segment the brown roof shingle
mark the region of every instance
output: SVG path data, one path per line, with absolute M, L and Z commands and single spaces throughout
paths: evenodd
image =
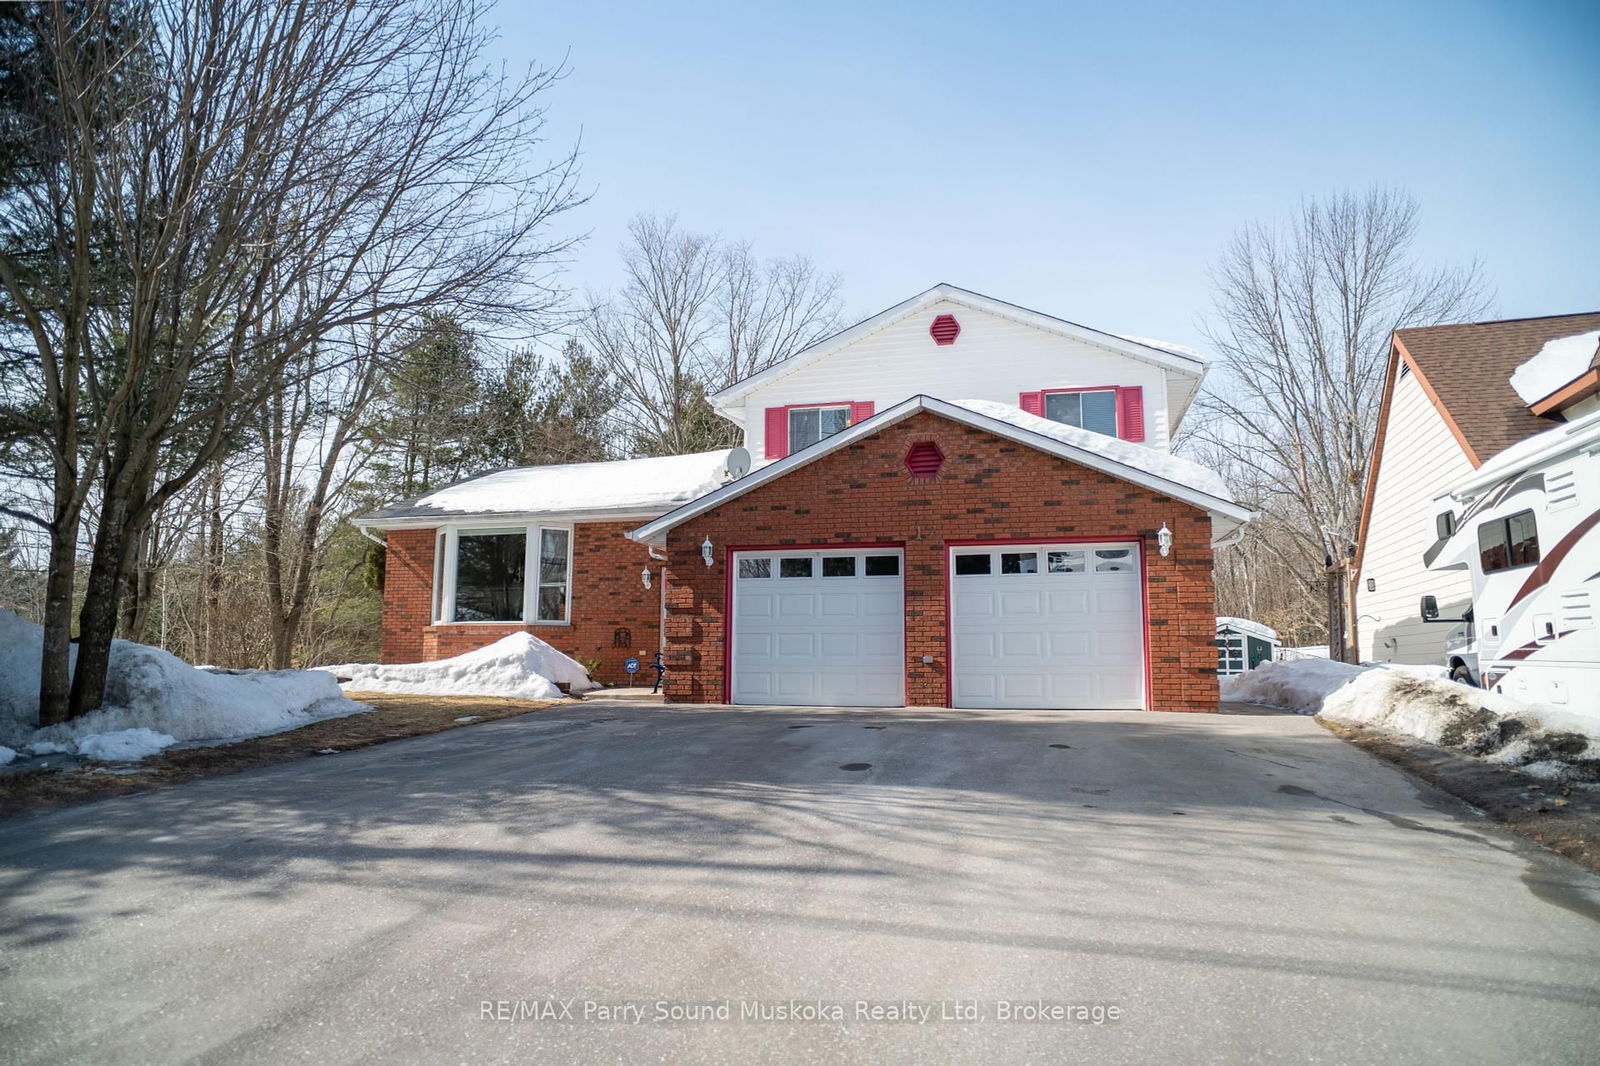
M 1600 311 L 1568 315 L 1403 329 L 1395 331 L 1395 340 L 1465 447 L 1474 466 L 1478 466 L 1508 446 L 1551 427 L 1551 421 L 1534 416 L 1508 382 L 1517 366 L 1534 356 L 1549 340 L 1600 329 Z

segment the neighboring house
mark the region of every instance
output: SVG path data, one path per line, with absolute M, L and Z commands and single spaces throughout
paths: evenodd
M 1212 551 L 1250 519 L 1215 474 L 1168 452 L 1168 442 L 1199 387 L 1206 366 L 1194 352 L 1088 328 L 942 284 L 845 330 L 712 397 L 717 411 L 743 427 L 753 469 L 723 453 L 495 472 L 358 520 L 388 533 L 383 650 L 385 661 L 443 658 L 525 627 L 616 683 L 625 657 L 663 648 L 673 701 L 800 704 L 1215 710 L 1217 695 Z
M 1433 528 L 1434 498 L 1461 482 L 1503 450 L 1554 425 L 1565 416 L 1554 404 L 1529 403 L 1513 386 L 1512 376 L 1550 341 L 1600 327 L 1600 313 L 1582 314 L 1405 329 L 1395 331 L 1372 461 L 1368 472 L 1358 542 L 1355 611 L 1361 660 L 1442 665 L 1451 625 L 1421 621 L 1419 605 L 1423 594 L 1436 595 L 1441 617 L 1456 618 L 1471 604 L 1471 580 L 1466 571 L 1428 571 L 1423 555 L 1447 532 Z

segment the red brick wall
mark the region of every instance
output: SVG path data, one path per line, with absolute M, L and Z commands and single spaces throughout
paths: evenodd
M 1144 538 L 1150 626 L 1151 706 L 1156 710 L 1216 711 L 1218 699 L 1210 519 L 1203 511 L 1106 475 L 928 413 L 922 413 L 748 493 L 673 530 L 668 539 L 669 570 L 667 634 L 670 700 L 681 702 L 721 702 L 723 695 L 727 549 L 751 546 L 904 542 L 905 551 L 907 698 L 909 705 L 947 706 L 946 542 L 979 539 L 1136 536 Z M 933 440 L 947 459 L 937 479 L 912 480 L 902 462 L 912 443 Z M 1164 522 L 1174 532 L 1174 548 L 1167 559 L 1157 553 L 1154 534 Z M 710 570 L 701 561 L 699 544 L 709 534 L 720 559 Z
M 382 662 L 413 662 L 446 658 L 487 645 L 512 632 L 525 630 L 580 661 L 601 660 L 595 678 L 610 686 L 629 683 L 621 665 L 626 658 L 644 651 L 643 662 L 657 649 L 661 587 L 659 581 L 662 564 L 649 559 L 646 548 L 625 538 L 638 522 L 580 523 L 574 527 L 572 587 L 568 626 L 507 624 L 430 625 L 435 529 L 395 530 L 388 534 L 381 653 Z M 629 628 L 632 641 L 624 648 L 612 647 L 617 628 Z M 650 590 L 643 587 L 640 575 L 647 565 L 655 576 Z M 639 677 L 652 680 L 654 675 L 645 670 Z

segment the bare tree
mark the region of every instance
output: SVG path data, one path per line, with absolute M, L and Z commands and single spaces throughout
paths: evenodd
M 560 299 L 545 279 L 567 241 L 542 237 L 552 217 L 576 203 L 571 154 L 550 165 L 534 162 L 543 118 L 538 102 L 559 71 L 533 70 L 514 78 L 489 69 L 481 0 L 221 0 L 203 5 L 167 0 L 127 6 L 109 0 L 40 6 L 34 27 L 47 78 L 19 114 L 39 150 L 31 169 L 0 191 L 0 284 L 37 359 L 31 391 L 2 421 L 23 421 L 51 471 L 49 513 L 25 515 L 51 533 L 41 689 L 41 725 L 92 710 L 102 698 L 112 633 L 140 534 L 153 515 L 247 437 L 267 401 L 294 381 L 304 353 L 334 332 L 372 319 L 433 309 L 526 328 Z M 68 686 L 74 561 L 84 534 L 84 504 L 97 493 L 99 502 L 79 624 L 79 655 Z
M 680 231 L 673 217 L 638 216 L 630 225 L 631 243 L 621 250 L 629 281 L 616 296 L 599 302 L 584 330 L 584 341 L 598 363 L 615 379 L 623 396 L 616 415 L 634 450 L 655 454 L 674 454 L 725 445 L 735 439 L 734 429 L 713 413 L 706 396 L 791 355 L 837 329 L 841 306 L 838 277 L 821 273 L 807 260 L 796 257 L 761 263 L 746 244 L 726 245 L 711 237 Z
M 1391 332 L 1397 328 L 1479 318 L 1491 303 L 1479 266 L 1426 268 L 1413 255 L 1419 205 L 1408 195 L 1383 188 L 1306 201 L 1287 229 L 1253 224 L 1236 235 L 1213 271 L 1216 313 L 1206 332 L 1219 357 L 1217 375 L 1199 403 L 1192 438 L 1234 458 L 1256 497 L 1250 501 L 1275 519 L 1277 536 L 1262 547 L 1292 570 L 1304 589 L 1319 587 L 1328 573 L 1332 656 L 1349 657 L 1354 633 L 1334 601 L 1348 599 L 1348 562 L 1355 541 L 1365 473 L 1372 449 Z

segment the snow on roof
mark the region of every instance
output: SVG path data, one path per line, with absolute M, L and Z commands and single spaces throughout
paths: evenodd
M 606 512 L 631 513 L 664 512 L 721 486 L 729 449 L 683 455 L 603 462 L 514 468 L 488 473 L 362 517 L 360 523 L 473 515 L 508 515 Z
M 1510 384 L 1524 402 L 1531 405 L 1560 390 L 1590 369 L 1600 346 L 1600 331 L 1592 331 L 1549 340 L 1537 354 L 1517 367 L 1510 376 Z
M 1548 430 L 1525 439 L 1501 451 L 1475 471 L 1468 480 L 1452 489 L 1450 495 L 1464 495 L 1490 485 L 1526 467 L 1600 440 L 1600 413 L 1594 413 L 1569 423 L 1559 424 Z
M 1132 443 L 1081 428 L 1052 421 L 1000 402 L 970 399 L 951 401 L 957 406 L 1104 457 L 1124 466 L 1130 467 L 1230 503 L 1235 500 L 1225 481 L 1215 472 L 1190 460 L 1147 445 Z
M 1250 619 L 1228 616 L 1219 616 L 1216 620 L 1218 630 L 1230 629 L 1254 635 L 1274 642 L 1278 639 L 1275 630 L 1259 622 Z
M 1123 334 L 1113 334 L 1121 339 L 1172 353 L 1202 362 L 1209 362 L 1208 356 L 1193 348 L 1183 345 L 1152 338 Z

